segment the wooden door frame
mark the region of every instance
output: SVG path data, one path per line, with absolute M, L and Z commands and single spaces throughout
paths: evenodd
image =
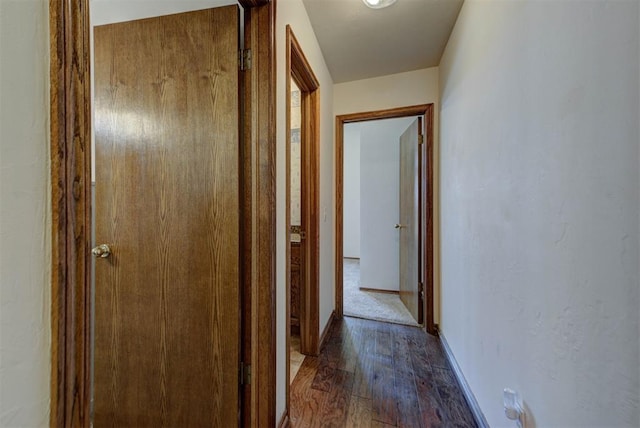
M 429 334 L 437 334 L 434 319 L 434 308 L 433 243 L 433 174 L 433 126 L 434 104 L 428 104 L 341 115 L 336 116 L 335 131 L 335 154 L 336 158 L 335 167 L 336 218 L 335 239 L 336 244 L 335 251 L 335 313 L 340 319 L 343 315 L 343 221 L 344 149 L 344 124 L 375 120 L 416 116 L 424 116 L 425 142 L 425 150 L 422 151 L 423 161 L 422 175 L 419 179 L 422 184 L 422 203 L 419 221 L 425 225 L 421 241 L 423 258 L 419 261 L 423 267 L 425 287 L 425 299 L 423 299 L 423 309 L 424 327 Z
M 290 350 L 291 316 L 290 311 L 291 297 L 291 259 L 290 219 L 291 135 L 290 129 L 291 117 L 291 81 L 293 77 L 301 92 L 301 131 L 302 157 L 301 162 L 303 179 L 302 184 L 301 218 L 302 230 L 306 232 L 306 239 L 301 240 L 302 266 L 303 277 L 301 282 L 300 299 L 300 321 L 301 353 L 308 355 L 317 356 L 319 352 L 319 183 L 319 137 L 320 89 L 319 82 L 291 28 L 288 24 L 286 30 L 286 121 L 287 125 L 286 140 L 286 270 L 286 351 Z M 288 414 L 289 403 L 290 359 L 286 357 L 286 407 L 285 414 Z
M 51 198 L 52 202 L 51 376 L 50 427 L 88 427 L 90 396 L 90 263 L 89 259 L 91 218 L 91 104 L 89 0 L 49 0 L 50 69 Z M 244 408 L 243 425 L 255 427 L 275 425 L 276 370 L 275 285 L 275 146 L 276 142 L 275 115 L 275 0 L 237 0 L 245 10 L 245 48 L 252 49 L 252 67 L 240 80 L 245 87 L 245 126 L 242 133 L 242 220 L 244 321 L 250 340 L 243 343 L 251 349 L 242 351 L 250 356 L 252 373 L 246 396 L 251 398 Z

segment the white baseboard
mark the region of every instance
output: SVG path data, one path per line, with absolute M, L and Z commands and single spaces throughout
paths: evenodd
M 458 382 L 461 388 L 466 401 L 470 408 L 474 418 L 479 428 L 490 428 L 488 423 L 475 397 L 462 372 L 444 335 L 439 331 L 439 337 L 447 358 L 450 364 Z

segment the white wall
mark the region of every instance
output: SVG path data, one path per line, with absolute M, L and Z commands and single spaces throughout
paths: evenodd
M 398 118 L 394 119 L 380 120 L 361 123 L 361 183 L 360 187 L 361 203 L 361 243 L 360 282 L 362 287 L 387 290 L 399 290 L 399 234 L 394 225 L 399 222 L 399 211 L 400 161 L 399 138 L 415 118 Z
M 51 217 L 49 195 L 49 99 L 48 95 L 49 49 L 48 0 L 24 0 L 20 1 L 0 1 L 0 341 L 0 427 L 45 427 L 49 421 L 51 339 L 50 314 Z
M 439 268 L 440 264 L 439 251 L 440 246 L 439 223 L 439 112 L 439 71 L 438 67 L 431 68 L 350 82 L 335 84 L 333 91 L 333 106 L 335 115 L 372 111 L 423 104 L 434 103 L 434 259 L 434 316 L 436 323 L 439 322 L 440 310 L 440 272 Z
M 146 0 L 142 1 L 120 0 L 90 0 L 91 23 L 94 26 L 160 16 L 228 5 L 237 4 L 237 0 Z
M 360 229 L 361 231 L 360 218 L 361 213 L 360 206 L 360 123 L 345 124 L 343 138 L 344 145 L 343 208 L 343 256 L 350 258 L 360 258 L 361 254 L 360 240 L 361 240 Z
M 278 0 L 276 18 L 277 88 L 277 104 L 276 117 L 277 121 L 276 182 L 277 189 L 276 200 L 277 232 L 276 260 L 277 288 L 276 292 L 277 318 L 276 322 L 277 334 L 277 367 L 276 371 L 277 401 L 276 413 L 277 423 L 285 408 L 286 357 L 287 353 L 285 339 L 286 276 L 285 243 L 286 239 L 285 220 L 286 207 L 285 194 L 285 154 L 286 145 L 285 84 L 286 25 L 290 24 L 320 84 L 320 171 L 319 175 L 320 205 L 320 291 L 320 332 L 324 328 L 334 308 L 335 277 L 334 204 L 334 154 L 333 137 L 334 133 L 333 120 L 333 83 L 313 31 L 305 9 L 301 0 Z
M 441 106 L 442 329 L 491 427 L 515 426 L 504 417 L 501 390 L 508 386 L 520 390 L 535 422 L 528 427 L 640 427 L 639 290 L 639 20 L 638 2 L 621 0 L 584 2 L 550 1 L 493 2 L 466 0 L 440 66 Z

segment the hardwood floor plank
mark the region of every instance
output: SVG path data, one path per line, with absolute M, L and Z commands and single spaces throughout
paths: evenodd
M 397 399 L 397 411 L 398 419 L 397 423 L 398 427 L 408 427 L 408 428 L 421 426 L 420 409 L 419 401 L 417 393 L 412 362 L 407 339 L 403 329 L 398 326 L 391 326 L 391 332 L 393 340 L 393 344 L 392 349 Z
M 290 422 L 292 427 L 299 428 L 317 426 L 318 420 L 317 416 L 322 408 L 328 394 L 322 391 L 316 390 L 311 387 L 317 371 L 318 363 L 318 358 L 306 357 L 296 377 L 291 385 L 290 410 Z
M 311 389 L 304 402 L 300 403 L 292 404 L 292 409 L 290 415 L 290 423 L 293 428 L 314 428 L 322 426 L 319 416 L 321 414 L 324 403 L 328 400 L 328 393 L 326 392 Z
M 371 427 L 372 415 L 371 404 L 371 400 L 352 395 L 347 419 L 346 428 L 367 428 Z
M 431 383 L 420 377 L 416 377 L 416 385 L 417 393 L 420 398 L 420 416 L 421 426 L 436 428 L 445 426 L 445 413 L 443 410 L 443 405 L 437 390 Z
M 397 422 L 397 411 L 394 372 L 388 360 L 376 355 L 373 364 L 372 407 L 372 419 L 395 426 Z
M 311 387 L 312 389 L 324 391 L 326 392 L 330 391 L 333 382 L 336 375 L 337 369 L 326 363 L 321 361 L 314 378 Z
M 392 347 L 392 352 L 394 368 L 397 377 L 398 375 L 409 378 L 413 378 L 414 374 L 412 360 L 407 337 L 402 326 L 395 325 L 391 327 L 391 332 L 393 344 Z
M 353 386 L 353 373 L 342 370 L 337 370 L 334 379 L 331 389 L 325 400 L 320 416 L 320 426 L 325 427 L 330 427 L 341 428 L 345 426 L 350 406 L 351 393 Z
M 359 319 L 351 318 L 345 321 L 345 325 L 347 325 L 347 329 L 343 334 L 342 347 L 342 351 L 337 368 L 343 370 L 355 373 L 357 355 L 357 351 L 361 345 L 361 324 Z
M 371 424 L 371 428 L 394 428 L 394 426 L 393 425 L 389 425 L 378 421 L 372 421 Z
M 357 353 L 357 358 L 355 370 L 354 390 L 353 394 L 359 397 L 370 399 L 372 396 L 373 375 L 372 359 L 371 357 L 375 349 L 375 338 L 376 330 L 369 325 L 361 325 L 361 338 L 360 347 Z
M 438 386 L 437 389 L 441 397 L 444 404 L 444 409 L 447 415 L 448 421 L 448 425 L 457 427 L 472 428 L 476 428 L 477 426 L 469 408 L 457 385 L 447 385 L 445 386 Z
M 439 385 L 453 386 L 456 387 L 458 386 L 455 376 L 451 370 L 447 368 L 437 367 L 432 367 L 431 371 L 433 375 L 434 382 L 435 382 Z
M 307 357 L 291 387 L 290 419 L 292 427 L 373 427 L 377 428 L 404 427 L 436 428 L 441 427 L 476 427 L 474 420 L 437 339 L 426 335 L 422 330 L 414 327 L 386 324 L 375 321 L 345 317 L 332 324 L 320 356 L 316 358 Z
M 422 426 L 421 420 L 420 407 L 413 376 L 410 377 L 396 376 L 395 380 L 396 384 L 395 385 L 397 397 L 396 399 L 397 413 L 397 427 L 403 427 L 410 428 Z
M 385 356 L 392 357 L 391 344 L 391 339 L 390 335 L 389 328 L 385 323 L 379 323 L 384 325 L 379 327 L 376 332 L 376 354 L 380 356 Z

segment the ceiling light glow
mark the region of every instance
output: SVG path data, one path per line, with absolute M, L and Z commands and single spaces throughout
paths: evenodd
M 395 0 L 363 0 L 364 4 L 370 8 L 375 9 L 379 9 L 384 8 L 390 6 L 397 1 Z

